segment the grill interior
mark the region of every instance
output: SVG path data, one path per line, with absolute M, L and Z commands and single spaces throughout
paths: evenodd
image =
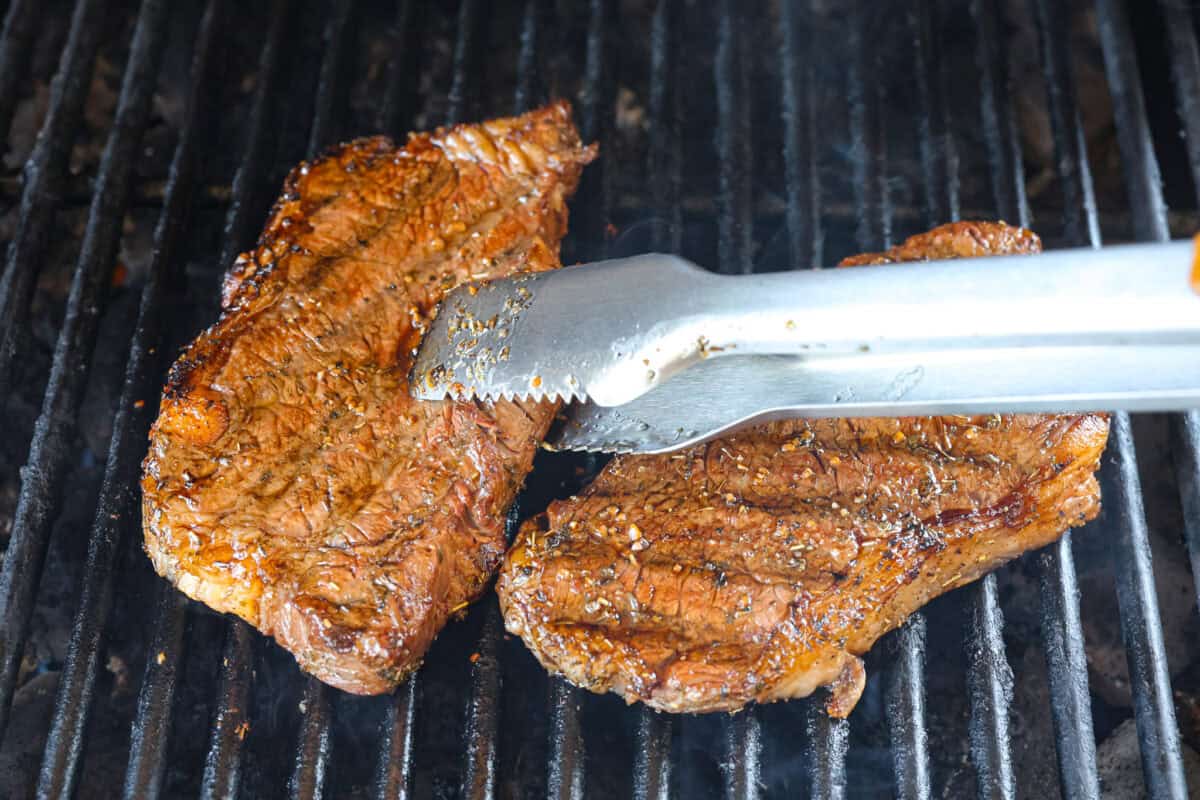
M 1115 417 L 1103 468 L 1104 514 L 1094 523 L 929 606 L 871 651 L 865 696 L 848 722 L 827 719 L 817 697 L 728 715 L 669 717 L 587 694 L 545 675 L 519 641 L 507 636 L 491 596 L 442 632 L 421 671 L 391 698 L 352 698 L 301 675 L 288 655 L 246 627 L 190 602 L 155 578 L 140 551 L 139 467 L 164 370 L 179 347 L 214 317 L 221 270 L 252 242 L 288 167 L 346 136 L 404 131 L 520 110 L 555 96 L 572 99 L 583 134 L 603 147 L 574 204 L 564 262 L 668 249 L 728 273 L 821 265 L 955 218 L 1000 218 L 1034 227 L 1052 248 L 1194 233 L 1200 172 L 1200 56 L 1192 10 L 1181 0 L 1150 3 L 974 0 L 927 2 L 528 0 L 514 4 L 275 0 L 263 4 L 11 0 L 0 37 L 0 130 L 9 137 L 0 176 L 0 234 L 8 243 L 0 289 L 0 394 L 7 402 L 0 456 L 0 520 L 5 548 L 0 580 L 0 791 L 5 796 L 585 797 L 950 796 L 1184 796 L 1200 789 L 1200 667 L 1194 574 L 1200 563 L 1200 415 Z M 576 489 L 601 465 L 597 458 L 543 453 L 509 523 Z

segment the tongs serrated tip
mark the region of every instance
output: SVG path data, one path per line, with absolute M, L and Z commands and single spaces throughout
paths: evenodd
M 592 401 L 606 406 L 626 403 L 665 380 L 681 363 L 702 357 L 703 338 L 694 336 L 683 347 L 663 349 L 652 326 L 665 298 L 675 296 L 677 313 L 681 292 L 709 277 L 695 265 L 673 256 L 651 254 L 540 273 L 529 273 L 484 283 L 465 284 L 450 292 L 439 307 L 419 350 L 410 375 L 413 395 L 419 399 L 486 397 L 526 397 Z

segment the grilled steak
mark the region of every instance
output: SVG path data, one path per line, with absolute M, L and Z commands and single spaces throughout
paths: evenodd
M 965 583 L 1091 519 L 1100 507 L 1095 471 L 1108 434 L 1105 415 L 951 417 L 795 420 L 758 427 L 678 453 L 659 456 L 618 456 L 580 495 L 554 504 L 523 527 L 501 570 L 498 589 L 508 630 L 521 636 L 545 667 L 595 691 L 611 691 L 669 712 L 735 710 L 747 703 L 805 696 L 821 686 L 831 686 L 828 713 L 844 717 L 855 706 L 865 678 L 859 655 L 930 599 Z M 936 229 L 885 253 L 862 255 L 843 263 L 860 264 L 1038 251 L 1040 243 L 1032 233 L 1000 224 L 960 223 Z
M 415 667 L 448 617 L 479 595 L 504 553 L 503 519 L 555 410 L 553 403 L 418 403 L 407 394 L 407 372 L 429 315 L 445 291 L 466 280 L 555 268 L 567 218 L 566 201 L 595 150 L 581 145 L 566 104 L 555 104 L 518 117 L 412 135 L 402 148 L 383 138 L 358 139 L 292 171 L 256 250 L 240 256 L 225 279 L 220 320 L 194 341 L 171 370 L 143 468 L 145 546 L 157 571 L 194 599 L 247 620 L 291 651 L 304 669 L 338 688 L 365 694 L 389 691 Z

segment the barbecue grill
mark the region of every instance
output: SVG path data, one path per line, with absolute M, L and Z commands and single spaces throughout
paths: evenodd
M 1195 645 L 1200 555 L 1200 415 L 1115 417 L 1102 471 L 1104 512 L 1098 521 L 927 607 L 870 653 L 865 696 L 848 721 L 825 717 L 820 697 L 721 715 L 670 717 L 589 694 L 545 675 L 519 641 L 506 636 L 492 596 L 443 631 L 420 671 L 392 697 L 356 698 L 324 687 L 246 625 L 211 613 L 155 578 L 140 551 L 139 467 L 164 370 L 179 347 L 214 317 L 221 270 L 252 242 L 287 168 L 346 136 L 404 131 L 520 110 L 557 96 L 573 99 L 584 138 L 602 145 L 574 203 L 564 262 L 667 249 L 728 273 L 820 265 L 959 217 L 1001 218 L 1036 228 L 1051 247 L 1188 235 L 1200 227 L 1200 51 L 1193 12 L 1183 0 L 1150 3 L 981 0 L 861 3 L 528 0 L 514 4 L 275 0 L 265 4 L 10 0 L 0 36 L 0 130 L 9 136 L 0 184 L 0 235 L 9 240 L 0 285 L 0 397 L 6 397 L 0 500 L 4 552 L 0 595 L 0 792 L 15 797 L 535 797 L 983 796 L 1184 796 L 1200 782 L 1200 654 Z M 602 463 L 594 457 L 544 453 L 509 524 L 580 486 Z

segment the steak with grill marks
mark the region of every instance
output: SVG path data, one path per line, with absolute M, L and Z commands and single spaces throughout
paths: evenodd
M 256 249 L 239 257 L 225 280 L 221 318 L 183 353 L 169 375 L 143 470 L 145 547 L 157 571 L 194 599 L 241 617 L 289 648 L 304 669 L 336 687 L 365 695 L 390 690 L 414 668 L 448 617 L 478 596 L 497 567 L 505 546 L 503 519 L 556 408 L 551 402 L 417 402 L 409 397 L 406 376 L 429 315 L 445 292 L 461 282 L 558 267 L 558 247 L 567 225 L 566 201 L 596 149 L 582 146 L 566 105 L 560 102 L 522 116 L 412 135 L 402 148 L 381 137 L 356 140 L 292 171 Z
M 850 713 L 866 680 L 859 656 L 930 599 L 965 583 L 1095 517 L 1100 495 L 1094 474 L 1109 431 L 1104 414 L 1002 416 L 794 420 L 753 428 L 679 453 L 656 456 L 617 456 L 580 495 L 556 503 L 524 525 L 501 570 L 498 589 L 508 630 L 521 636 L 545 667 L 584 687 L 675 712 L 733 710 L 749 703 L 805 696 L 821 686 L 832 687 L 826 709 L 835 717 Z M 914 237 L 896 249 L 847 259 L 846 265 L 1036 252 L 1041 244 L 1030 232 L 996 223 L 957 223 Z

